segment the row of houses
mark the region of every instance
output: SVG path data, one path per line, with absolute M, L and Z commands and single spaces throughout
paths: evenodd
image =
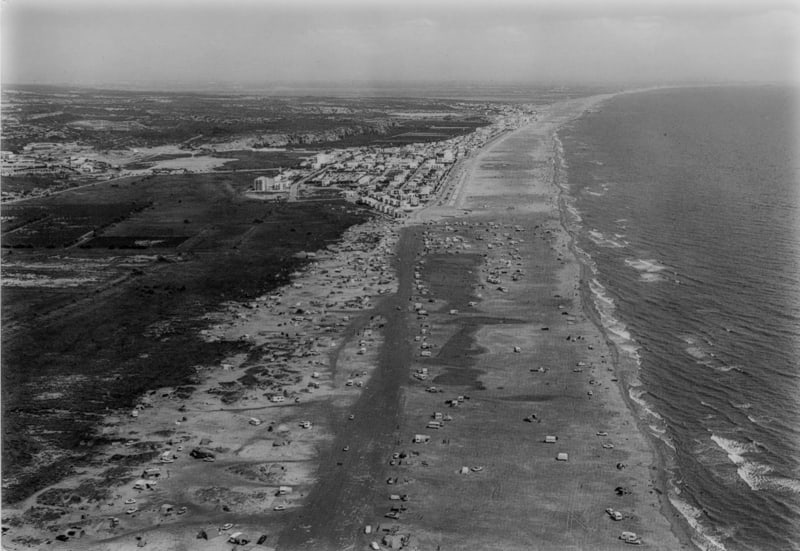
M 347 199 L 359 202 L 391 216 L 401 216 L 415 207 L 430 200 L 439 190 L 454 163 L 485 144 L 504 130 L 517 126 L 524 120 L 529 120 L 518 113 L 511 111 L 488 127 L 480 128 L 470 134 L 456 137 L 440 142 L 411 144 L 404 146 L 382 148 L 374 146 L 357 147 L 318 153 L 305 160 L 301 165 L 303 173 L 288 171 L 274 177 L 260 176 L 254 180 L 253 192 L 280 192 L 289 190 L 293 181 L 300 177 L 307 177 L 310 184 L 324 187 L 333 186 L 340 189 Z

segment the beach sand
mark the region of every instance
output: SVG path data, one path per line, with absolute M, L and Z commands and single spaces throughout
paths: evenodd
M 240 549 L 367 549 L 373 541 L 383 549 L 402 544 L 408 549 L 620 549 L 622 531 L 637 532 L 648 549 L 689 549 L 686 538 L 673 528 L 674 515 L 661 498 L 659 460 L 624 398 L 610 349 L 581 299 L 581 270 L 559 216 L 559 189 L 554 180 L 554 131 L 603 98 L 596 97 L 544 107 L 536 122 L 502 137 L 457 164 L 440 202 L 414 214 L 402 224 L 381 219 L 350 230 L 341 245 L 319 252 L 293 284 L 257 301 L 209 314 L 204 338 L 248 341 L 252 351 L 216 365 L 199 366 L 191 388 L 161 389 L 144 398 L 138 411 L 108 417 L 99 429 L 111 442 L 94 463 L 58 486 L 63 492 L 42 491 L 3 516 L 23 520 L 11 523 L 2 543 L 6 549 L 232 549 L 229 536 L 242 531 L 250 542 Z M 148 468 L 159 468 L 155 486 L 140 482 Z M 66 542 L 53 539 L 72 527 L 76 529 Z M 619 510 L 624 519 L 613 521 L 605 509 Z M 214 462 L 191 457 L 195 455 L 213 454 Z M 35 520 L 59 512 L 52 520 Z

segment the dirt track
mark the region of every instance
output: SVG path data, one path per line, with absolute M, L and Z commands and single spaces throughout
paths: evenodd
M 356 403 L 346 412 L 338 413 L 339 421 L 335 430 L 336 436 L 331 448 L 322 452 L 318 474 L 319 482 L 310 494 L 306 503 L 294 516 L 280 538 L 278 548 L 295 549 L 343 549 L 353 544 L 372 514 L 370 502 L 378 497 L 376 490 L 383 481 L 386 461 L 398 436 L 403 402 L 403 385 L 407 379 L 410 357 L 406 316 L 412 276 L 410 266 L 418 246 L 417 240 L 407 231 L 399 242 L 395 262 L 399 289 L 397 293 L 382 300 L 376 308 L 361 316 L 381 316 L 385 319 L 384 340 L 378 360 L 379 366 Z M 337 370 L 344 370 L 347 366 L 337 364 Z M 350 413 L 355 416 L 353 420 L 346 419 Z M 353 326 L 361 326 L 357 319 Z M 349 446 L 349 451 L 343 451 L 344 446 Z

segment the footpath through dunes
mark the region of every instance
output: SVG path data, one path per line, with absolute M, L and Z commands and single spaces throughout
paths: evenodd
M 308 516 L 306 528 L 315 535 L 305 540 L 292 538 L 292 548 L 334 549 L 400 545 L 413 549 L 621 549 L 623 532 L 634 532 L 649 549 L 671 550 L 691 547 L 687 540 L 674 536 L 667 505 L 660 499 L 658 461 L 625 402 L 614 369 L 613 358 L 600 331 L 584 310 L 580 292 L 581 267 L 570 249 L 570 238 L 561 224 L 554 174 L 554 132 L 561 124 L 581 114 L 598 97 L 550 106 L 536 123 L 505 136 L 462 165 L 444 204 L 424 210 L 404 229 L 401 244 L 422 240 L 412 268 L 413 278 L 401 277 L 399 294 L 404 315 L 388 316 L 384 330 L 386 337 L 377 372 L 396 375 L 397 364 L 407 365 L 405 382 L 399 396 L 387 387 L 386 398 L 368 391 L 361 398 L 385 404 L 391 418 L 400 406 L 397 428 L 368 444 L 384 453 L 382 476 L 368 469 L 353 473 L 354 482 L 336 480 L 341 490 L 361 483 L 359 477 L 377 478 L 377 486 L 348 495 L 349 506 L 327 508 L 325 525 L 349 528 L 344 538 L 314 530 Z M 323 468 L 323 479 L 337 472 Z M 333 503 L 329 496 L 321 495 L 322 502 Z

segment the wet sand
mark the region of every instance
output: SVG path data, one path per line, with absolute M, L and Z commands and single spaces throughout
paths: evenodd
M 690 548 L 674 534 L 658 489 L 659 462 L 623 397 L 610 349 L 581 301 L 581 271 L 561 222 L 554 176 L 553 131 L 598 101 L 598 97 L 545 107 L 536 122 L 502 138 L 458 165 L 442 202 L 416 213 L 400 227 L 387 220 L 353 229 L 340 247 L 321 253 L 294 284 L 254 304 L 236 305 L 210 316 L 206 339 L 248 340 L 253 352 L 213 366 L 199 366 L 194 392 L 180 397 L 171 388 L 152 393 L 137 415 L 108 418 L 102 429 L 112 441 L 104 456 L 146 454 L 150 458 L 118 473 L 104 499 L 63 506 L 65 513 L 54 521 L 12 527 L 4 539 L 5 548 L 110 549 L 231 549 L 230 534 L 244 531 L 254 549 L 367 549 L 373 541 L 385 550 L 393 543 L 409 549 L 623 549 L 622 531 L 637 532 L 649 550 Z M 105 464 L 88 469 L 60 486 L 70 489 L 103 477 Z M 146 467 L 162 471 L 153 489 L 133 489 Z M 213 463 L 189 457 L 196 447 L 214 452 Z M 64 543 L 52 539 L 72 526 L 82 529 Z M 625 518 L 614 522 L 604 509 L 619 510 Z M 37 503 L 39 494 L 20 507 L 19 515 Z

